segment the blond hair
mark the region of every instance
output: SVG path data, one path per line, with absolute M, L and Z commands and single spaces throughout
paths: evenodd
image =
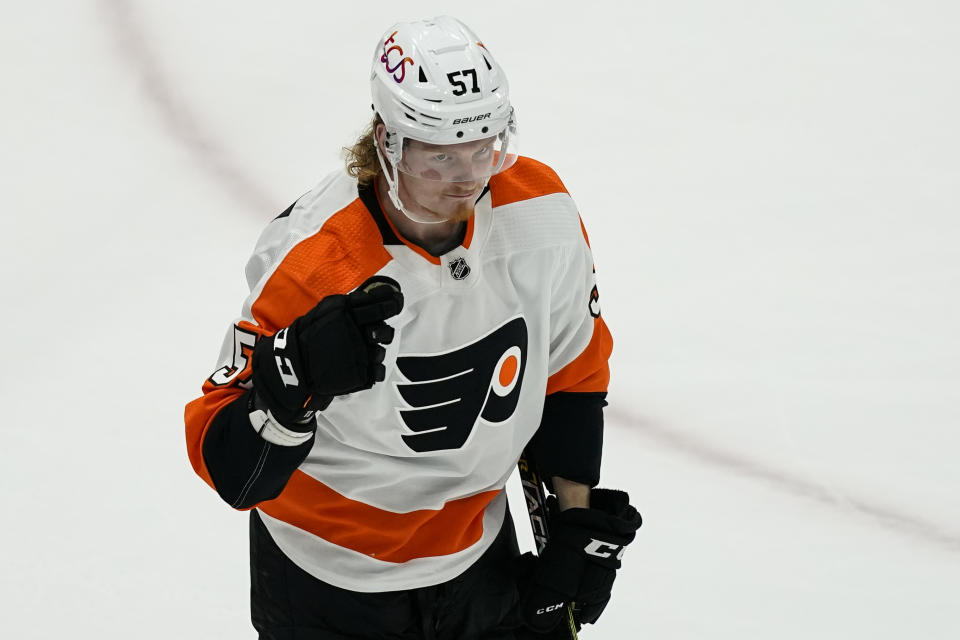
M 360 185 L 365 186 L 372 184 L 376 178 L 381 172 L 381 168 L 376 149 L 376 127 L 384 122 L 376 113 L 370 124 L 361 132 L 360 136 L 352 146 L 343 148 L 343 155 L 346 162 L 346 170 L 348 174 L 357 179 Z

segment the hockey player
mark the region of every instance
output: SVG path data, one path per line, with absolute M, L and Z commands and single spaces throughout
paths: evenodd
M 231 507 L 250 511 L 252 622 L 262 638 L 426 638 L 466 640 L 544 637 L 562 627 L 565 605 L 576 602 L 576 623 L 593 623 L 606 605 L 621 556 L 641 523 L 625 492 L 597 489 L 611 339 L 600 313 L 591 252 L 574 202 L 552 169 L 516 153 L 517 125 L 505 75 L 489 51 L 467 27 L 451 17 L 393 25 L 377 43 L 371 77 L 374 118 L 370 129 L 348 153 L 348 168 L 325 178 L 266 227 L 245 270 L 251 291 L 223 343 L 218 366 L 185 411 L 187 446 L 193 468 Z M 503 487 L 528 443 L 553 491 L 550 541 L 540 557 L 520 559 Z

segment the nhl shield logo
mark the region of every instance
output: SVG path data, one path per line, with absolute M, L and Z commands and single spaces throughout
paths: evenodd
M 457 257 L 448 263 L 452 277 L 456 280 L 463 280 L 470 274 L 471 269 L 464 259 L 461 257 Z

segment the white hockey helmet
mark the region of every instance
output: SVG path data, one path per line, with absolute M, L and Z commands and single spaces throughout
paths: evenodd
M 384 122 L 387 134 L 385 159 L 378 143 L 377 152 L 389 186 L 390 197 L 394 204 L 411 218 L 423 222 L 435 222 L 412 214 L 400 201 L 397 187 L 400 172 L 423 179 L 451 182 L 483 181 L 513 165 L 517 157 L 517 125 L 509 98 L 509 88 L 506 76 L 489 51 L 468 27 L 455 18 L 441 16 L 432 19 L 394 24 L 378 42 L 372 60 L 371 89 L 374 109 Z M 482 152 L 472 152 L 468 161 L 447 157 L 447 166 L 424 169 L 424 163 L 403 157 L 409 139 L 432 145 L 451 145 L 488 140 L 490 145 L 473 145 Z

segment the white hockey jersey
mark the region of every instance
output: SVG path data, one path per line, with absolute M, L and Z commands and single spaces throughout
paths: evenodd
M 317 416 L 318 426 L 312 449 L 278 497 L 256 505 L 270 534 L 288 557 L 310 574 L 335 586 L 356 591 L 388 591 L 436 584 L 457 576 L 479 558 L 496 536 L 505 516 L 504 486 L 523 449 L 539 427 L 545 396 L 555 392 L 605 392 L 612 339 L 600 316 L 593 261 L 576 206 L 551 168 L 523 157 L 511 169 L 492 178 L 471 219 L 462 245 L 437 258 L 402 239 L 381 211 L 374 188 L 358 190 L 357 182 L 341 171 L 328 177 L 264 230 L 246 270 L 251 292 L 223 344 L 217 369 L 204 384 L 202 396 L 186 406 L 187 446 L 195 471 L 213 486 L 202 452 L 203 439 L 214 415 L 250 387 L 250 358 L 256 339 L 285 327 L 327 295 L 349 292 L 375 273 L 388 276 L 402 285 L 404 311 L 388 321 L 397 331 L 385 357 L 386 379 L 367 390 L 337 398 Z

